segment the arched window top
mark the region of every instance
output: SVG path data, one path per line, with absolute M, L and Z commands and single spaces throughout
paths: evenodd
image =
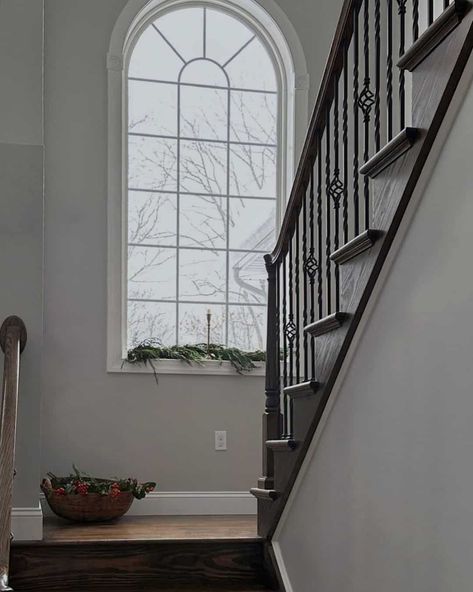
M 222 10 L 202 5 L 177 8 L 160 16 L 147 25 L 146 29 L 138 37 L 131 51 L 128 73 L 129 77 L 150 79 L 162 81 L 176 81 L 189 84 L 202 84 L 263 91 L 277 92 L 280 85 L 275 67 L 274 60 L 259 33 L 254 28 Z

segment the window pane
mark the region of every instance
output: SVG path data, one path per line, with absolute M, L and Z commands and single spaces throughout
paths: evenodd
M 177 86 L 173 85 L 150 82 L 134 81 L 129 81 L 129 131 L 135 133 L 140 133 L 177 136 L 177 118 L 176 114 L 177 96 Z
M 264 143 L 267 144 L 275 144 L 277 140 L 277 96 L 272 94 L 231 91 L 231 132 L 230 137 L 232 141 Z
M 257 146 L 241 145 L 232 145 L 230 152 L 230 191 L 232 195 L 276 197 L 276 150 L 273 148 Z
M 225 307 L 212 304 L 181 304 L 179 307 L 179 345 L 190 344 L 207 343 L 207 311 L 211 309 L 211 342 L 221 344 L 225 342 Z
M 128 254 L 128 298 L 161 299 L 167 300 L 176 298 L 176 249 L 168 249 L 152 247 L 129 247 Z
M 136 192 L 130 191 L 128 195 L 128 241 L 131 243 L 142 243 L 160 245 L 176 245 L 177 222 L 176 201 L 176 196 L 167 194 L 140 192 Z
M 128 301 L 128 348 L 132 348 L 145 340 L 152 339 L 156 339 L 164 345 L 174 345 L 176 341 L 176 307 L 175 303 L 168 303 L 142 302 Z
M 275 213 L 276 204 L 275 200 L 244 199 L 236 198 L 230 198 L 230 248 L 236 248 L 250 250 L 262 250 L 266 251 L 273 248 L 275 241 Z
M 267 274 L 262 253 L 252 253 L 230 252 L 230 258 L 229 287 L 229 301 L 235 303 L 241 302 L 252 303 L 266 304 L 267 294 Z
M 202 84 L 222 87 L 228 87 L 228 80 L 223 69 L 218 65 L 208 60 L 200 59 L 190 63 L 184 68 L 180 79 L 183 84 Z
M 226 244 L 226 236 L 227 202 L 226 198 L 211 196 L 198 196 L 182 195 L 180 199 L 180 246 L 225 248 Z
M 214 139 L 227 140 L 227 111 L 228 91 L 223 90 L 202 88 L 198 87 L 181 86 L 181 114 L 180 118 L 181 132 L 181 136 L 202 139 Z
M 196 250 L 180 249 L 179 274 L 179 297 L 183 300 L 218 301 L 225 302 L 226 277 L 226 253 L 200 250 Z
M 129 187 L 139 189 L 171 190 L 172 191 L 176 190 L 177 168 L 177 142 L 173 140 L 143 137 L 129 136 Z
M 184 8 L 174 10 L 158 18 L 155 22 L 155 24 L 169 42 L 183 58 L 186 61 L 199 57 L 203 57 L 203 8 Z
M 182 66 L 182 62 L 153 28 L 150 25 L 143 33 L 134 47 L 129 66 L 128 76 L 133 77 L 172 81 L 177 82 L 179 72 Z
M 181 148 L 180 175 L 180 189 L 190 192 L 226 194 L 227 150 L 226 145 L 206 142 L 188 141 L 180 141 Z
M 233 56 L 254 34 L 251 30 L 238 20 L 220 11 L 207 9 L 207 36 L 206 40 L 207 48 L 207 56 L 223 64 Z
M 264 45 L 256 38 L 228 64 L 225 68 L 230 78 L 231 86 L 239 88 L 246 88 L 258 90 L 273 91 L 277 91 L 277 82 L 273 64 Z
M 264 349 L 265 345 L 266 327 L 266 309 L 262 306 L 229 306 L 229 317 L 228 321 L 229 329 L 228 345 L 231 347 L 237 347 L 246 351 L 251 351 L 259 349 Z

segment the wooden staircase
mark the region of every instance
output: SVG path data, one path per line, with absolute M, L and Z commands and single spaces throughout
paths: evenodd
M 264 416 L 263 475 L 252 492 L 258 498 L 258 528 L 261 536 L 271 539 L 332 392 L 343 362 L 350 348 L 409 201 L 415 189 L 472 49 L 473 41 L 473 14 L 469 1 L 444 2 L 444 11 L 434 19 L 433 2 L 347 0 L 344 5 L 276 249 L 265 258 L 268 274 L 268 354 L 266 384 L 266 408 Z M 423 13 L 426 21 L 425 31 L 419 36 Z

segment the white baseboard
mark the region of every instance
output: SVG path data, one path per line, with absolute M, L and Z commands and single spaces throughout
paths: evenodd
M 15 541 L 25 541 L 42 540 L 43 536 L 43 513 L 40 503 L 37 507 L 30 508 L 26 507 L 16 507 L 12 508 L 11 521 L 11 529 Z
M 135 500 L 127 515 L 141 516 L 156 515 L 247 515 L 256 514 L 257 507 L 256 500 L 249 492 L 152 492 L 141 500 Z M 51 515 L 51 511 L 47 506 L 43 495 L 41 499 L 45 515 Z

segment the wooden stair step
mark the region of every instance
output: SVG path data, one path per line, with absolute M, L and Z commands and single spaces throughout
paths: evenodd
M 460 23 L 463 17 L 471 6 L 471 4 L 465 0 L 455 0 L 450 5 L 427 29 L 409 48 L 398 61 L 397 66 L 404 70 L 413 71 Z
M 361 166 L 359 170 L 360 173 L 369 177 L 374 178 L 387 167 L 398 159 L 410 149 L 418 137 L 418 129 L 411 127 L 406 127 L 382 148 L 377 153 Z
M 310 380 L 305 382 L 286 387 L 284 389 L 284 393 L 292 398 L 302 397 L 307 396 L 311 396 L 317 393 L 320 388 L 320 383 L 315 380 Z
M 326 317 L 308 325 L 304 327 L 304 331 L 314 337 L 316 337 L 328 333 L 337 329 L 341 327 L 348 317 L 347 313 L 340 312 L 336 312 L 336 313 L 329 315 Z
M 250 493 L 258 499 L 264 501 L 275 501 L 280 496 L 280 492 L 274 489 L 251 488 Z
M 374 229 L 368 229 L 363 232 L 337 250 L 333 252 L 330 259 L 339 265 L 346 263 L 360 254 L 371 248 L 378 238 L 382 236 L 381 232 Z
M 148 591 L 172 588 L 182 590 L 212 589 L 225 590 L 231 588 L 245 590 L 267 588 L 263 542 L 256 539 L 252 541 L 225 540 L 125 541 L 17 544 L 12 547 L 11 574 L 11 586 L 17 592 L 29 591 L 42 592 L 77 592 L 85 590 L 98 590 L 102 592 L 140 590 Z
M 276 452 L 287 451 L 291 451 L 296 449 L 299 443 L 296 440 L 287 438 L 289 439 L 274 440 L 270 440 L 266 441 L 266 446 L 272 450 Z

